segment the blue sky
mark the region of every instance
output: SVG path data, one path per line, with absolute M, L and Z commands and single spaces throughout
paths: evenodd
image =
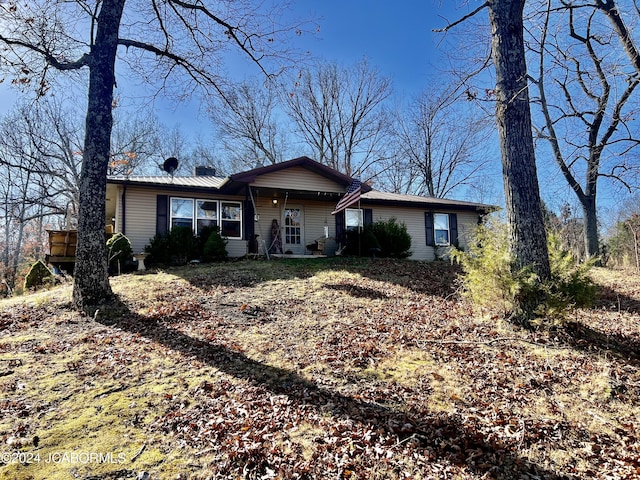
M 447 36 L 434 30 L 462 17 L 480 4 L 480 0 L 406 0 L 392 4 L 387 0 L 294 0 L 292 16 L 302 19 L 311 19 L 319 24 L 318 34 L 298 36 L 296 46 L 309 51 L 313 57 L 338 62 L 344 65 L 351 65 L 365 58 L 384 75 L 392 79 L 394 91 L 398 97 L 407 98 L 420 93 L 445 65 L 445 56 L 453 52 Z M 190 101 L 178 105 L 160 100 L 154 103 L 155 113 L 161 122 L 170 127 L 178 126 L 188 134 L 206 137 L 211 131 L 212 127 L 205 115 L 198 112 L 199 101 L 195 98 Z M 6 112 L 14 102 L 16 93 L 4 83 L 0 85 L 0 114 Z M 260 73 L 254 68 L 243 67 L 241 63 L 228 65 L 229 70 L 240 76 L 256 76 Z M 136 97 L 136 89 L 129 86 L 120 77 L 117 92 L 126 101 L 127 96 Z M 552 197 L 570 198 L 561 181 L 558 190 Z M 500 175 L 497 171 L 493 179 L 496 191 L 500 192 L 502 188 Z M 488 22 L 487 13 L 483 10 L 478 17 L 479 21 Z M 551 170 L 541 174 L 548 179 Z M 499 158 L 496 165 L 499 169 Z
M 296 9 L 300 14 L 319 19 L 320 31 L 316 38 L 309 40 L 309 47 L 315 55 L 347 64 L 354 63 L 365 57 L 385 75 L 392 77 L 396 89 L 401 93 L 416 93 L 425 88 L 429 78 L 437 67 L 439 55 L 445 52 L 445 46 L 438 47 L 445 34 L 433 33 L 433 29 L 441 28 L 447 24 L 447 20 L 455 20 L 469 11 L 468 7 L 457 8 L 455 0 L 418 0 L 398 2 L 392 6 L 387 0 L 300 0 Z
M 470 10 L 469 6 L 456 6 L 467 2 L 460 0 L 406 0 L 392 4 L 386 0 L 296 0 L 293 5 L 292 16 L 303 19 L 312 19 L 319 24 L 319 32 L 314 35 L 304 35 L 296 46 L 311 52 L 312 56 L 348 65 L 353 64 L 365 58 L 384 75 L 392 78 L 395 92 L 406 97 L 416 94 L 423 90 L 438 67 L 438 56 L 447 50 L 445 46 L 437 47 L 445 35 L 431 32 L 436 28 L 441 28 L 450 20 L 455 20 Z M 186 127 L 183 123 L 197 116 L 197 100 L 183 105 L 168 105 L 163 102 L 157 103 L 159 120 L 172 126 L 172 122 Z M 14 102 L 17 93 L 3 83 L 0 87 L 0 113 L 6 112 Z M 125 97 L 130 94 L 120 78 L 119 93 Z M 246 69 L 246 75 L 256 75 L 260 72 Z M 479 0 L 468 0 L 472 7 Z
M 423 91 L 442 66 L 441 58 L 447 54 L 446 35 L 432 31 L 467 14 L 480 0 L 405 0 L 392 6 L 388 0 L 296 0 L 292 7 L 292 18 L 311 19 L 319 25 L 319 32 L 296 37 L 294 47 L 310 53 L 311 57 L 329 61 L 335 61 L 346 66 L 352 65 L 366 58 L 371 66 L 378 69 L 381 74 L 392 79 L 394 91 L 399 97 L 408 98 Z M 169 126 L 180 126 L 196 134 L 205 133 L 210 127 L 205 116 L 201 115 L 200 122 L 194 121 L 198 116 L 198 99 L 178 105 L 160 101 L 155 104 L 160 120 Z M 261 75 L 255 66 L 241 60 L 226 66 L 237 79 Z M 486 18 L 486 12 L 481 12 L 482 19 Z M 122 88 L 120 94 L 127 95 Z

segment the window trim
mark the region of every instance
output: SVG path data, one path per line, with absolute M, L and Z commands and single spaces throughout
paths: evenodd
M 219 215 L 219 221 L 220 233 L 224 238 L 233 239 L 243 239 L 243 205 L 241 201 L 227 200 L 218 200 L 219 205 L 218 206 L 220 214 Z M 232 204 L 238 207 L 239 211 L 239 216 L 238 220 L 232 219 L 227 219 L 223 218 L 223 203 L 228 204 Z M 224 228 L 223 222 L 233 222 L 239 224 L 239 236 L 226 236 L 223 234 Z
M 183 197 L 170 197 L 169 202 L 169 228 L 171 231 L 174 227 L 174 218 L 182 219 L 186 219 L 187 217 L 174 216 L 173 201 L 176 200 L 188 201 L 191 202 L 191 218 L 190 216 L 191 224 L 191 228 L 193 232 L 194 226 L 194 208 L 195 202 L 193 198 Z
M 239 236 L 226 236 L 225 238 L 236 240 L 241 240 L 243 237 L 243 216 L 244 218 L 243 203 L 240 201 L 231 200 L 209 199 L 203 198 L 171 196 L 169 199 L 169 229 L 173 229 L 173 222 L 174 218 L 180 218 L 185 219 L 188 217 L 178 217 L 173 215 L 173 209 L 172 205 L 174 200 L 182 200 L 191 202 L 191 230 L 197 235 L 199 234 L 197 225 L 198 220 L 207 218 L 198 216 L 198 202 L 203 202 L 216 203 L 216 215 L 215 222 L 222 236 L 223 229 L 223 222 L 233 222 L 238 224 Z M 238 219 L 224 219 L 222 215 L 223 204 L 232 205 L 238 208 Z
M 360 229 L 364 228 L 364 209 L 360 208 L 345 208 L 345 231 L 352 231 L 360 228 Z M 348 212 L 358 212 L 358 225 L 349 225 L 348 222 L 349 215 Z
M 434 233 L 434 244 L 437 246 L 451 246 L 451 230 L 450 223 L 449 214 L 443 213 L 433 213 Z M 437 216 L 444 217 L 446 220 L 446 229 L 440 228 L 436 228 L 437 224 Z M 440 231 L 446 231 L 447 238 L 447 242 L 438 242 L 438 233 L 436 233 Z
M 220 203 L 218 200 L 206 199 L 199 198 L 195 199 L 194 210 L 195 208 L 194 223 L 194 230 L 197 236 L 200 232 L 198 226 L 198 220 L 213 220 L 216 227 L 220 227 L 219 219 L 220 207 Z M 199 202 L 206 203 L 215 203 L 216 207 L 215 214 L 216 212 L 215 218 L 203 217 L 200 216 L 199 213 L 201 209 L 198 204 Z

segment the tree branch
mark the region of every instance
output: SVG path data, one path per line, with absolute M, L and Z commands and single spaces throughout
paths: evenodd
M 225 92 L 219 86 L 218 81 L 202 69 L 197 67 L 183 57 L 167 50 L 159 48 L 154 45 L 131 39 L 119 38 L 118 45 L 140 49 L 154 54 L 157 56 L 173 61 L 175 66 L 180 66 L 198 83 L 202 83 L 203 80 L 210 84 L 222 98 L 226 100 Z
M 20 40 L 6 37 L 0 34 L 0 41 L 12 47 L 20 47 L 37 53 L 42 56 L 49 65 L 61 71 L 76 70 L 89 65 L 90 59 L 90 54 L 84 54 L 77 60 L 73 62 L 61 62 L 52 54 L 39 46 Z
M 253 62 L 256 63 L 263 73 L 267 76 L 269 75 L 262 65 L 260 57 L 255 55 L 253 48 L 251 47 L 250 36 L 243 32 L 238 28 L 233 26 L 221 18 L 214 14 L 205 6 L 201 4 L 193 4 L 185 2 L 181 0 L 169 0 L 169 4 L 174 4 L 188 10 L 198 11 L 203 13 L 207 17 L 226 29 L 225 33 L 230 38 L 239 46 L 242 51 L 246 53 Z M 244 37 L 244 41 L 238 35 L 239 30 Z
M 487 1 L 468 14 L 457 20 L 440 29 L 433 29 L 432 31 L 436 33 L 445 33 L 456 26 L 460 24 L 479 13 L 482 10 L 489 7 L 489 2 Z

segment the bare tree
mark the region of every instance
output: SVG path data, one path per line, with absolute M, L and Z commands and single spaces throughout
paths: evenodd
M 623 267 L 631 265 L 640 272 L 640 198 L 637 194 L 628 198 L 621 206 L 618 213 L 618 219 L 615 226 L 611 229 L 609 237 L 607 239 L 607 249 L 612 261 L 618 266 Z
M 60 103 L 51 100 L 33 105 L 26 103 L 20 104 L 0 121 L 0 163 L 15 172 L 13 176 L 26 175 L 29 180 L 25 186 L 34 191 L 38 188 L 37 200 L 45 209 L 45 215 L 64 213 L 68 206 L 76 212 L 78 204 L 78 182 L 80 174 L 80 130 L 73 127 L 70 114 L 62 110 Z
M 222 145 L 229 160 L 238 170 L 250 168 L 263 164 L 274 164 L 282 161 L 287 151 L 288 142 L 277 116 L 279 94 L 275 83 L 268 80 L 262 83 L 254 81 L 245 83 L 225 94 L 224 100 L 211 105 L 210 110 L 211 117 L 217 129 L 221 134 Z
M 0 185 L 0 193 L 2 200 L 0 207 L 0 219 L 2 219 L 2 236 L 0 240 L 2 247 L 0 262 L 2 283 L 9 294 L 14 290 L 16 275 L 21 255 L 20 247 L 21 243 L 21 238 L 25 223 L 24 219 L 26 212 L 28 191 L 23 178 L 15 178 L 24 176 L 25 172 L 11 170 L 5 165 L 0 165 L 1 176 Z
M 289 53 L 280 47 L 283 34 L 301 31 L 278 23 L 281 6 L 273 7 L 279 10 L 266 12 L 248 0 L 223 0 L 215 3 L 185 0 L 104 0 L 93 5 L 79 0 L 66 2 L 34 1 L 26 3 L 12 1 L 0 4 L 2 27 L 0 41 L 5 47 L 0 53 L 2 63 L 19 81 L 33 80 L 41 94 L 49 85 L 49 75 L 52 71 L 65 72 L 85 69 L 89 72 L 88 97 L 80 188 L 77 253 L 73 294 L 75 306 L 87 310 L 112 297 L 108 277 L 104 227 L 105 221 L 106 178 L 111 152 L 112 111 L 116 81 L 116 55 L 121 46 L 122 60 L 145 80 L 158 79 L 162 90 L 169 93 L 189 93 L 197 86 L 203 86 L 208 93 L 220 94 L 226 82 L 217 72 L 221 53 L 231 44 L 266 72 L 268 59 L 279 61 L 289 58 Z
M 533 139 L 524 38 L 524 26 L 523 13 L 525 0 L 488 0 L 469 14 L 445 27 L 445 31 L 475 15 L 484 9 L 488 9 L 492 35 L 492 58 L 496 76 L 495 98 L 496 102 L 496 115 L 500 144 L 510 245 L 515 261 L 515 269 L 531 268 L 541 283 L 547 281 L 551 275 L 545 226 L 538 182 Z M 530 313 L 539 299 L 523 299 L 522 309 L 526 313 Z M 523 322 L 528 322 L 525 315 Z
M 216 144 L 210 141 L 207 143 L 202 137 L 190 139 L 178 125 L 170 128 L 160 124 L 157 131 L 155 147 L 156 155 L 147 165 L 145 172 L 152 175 L 165 174 L 163 170 L 163 161 L 170 157 L 174 157 L 179 160 L 178 167 L 174 174 L 182 176 L 193 175 L 196 167 L 205 166 L 214 168 L 218 174 L 227 170 L 227 162 L 216 157 Z
M 616 181 L 631 190 L 630 180 L 639 172 L 632 151 L 640 142 L 640 136 L 636 135 L 633 124 L 637 111 L 630 102 L 639 82 L 639 77 L 628 63 L 619 61 L 625 56 L 612 55 L 615 51 L 615 35 L 597 9 L 587 8 L 576 9 L 563 2 L 554 7 L 551 0 L 547 0 L 540 8 L 544 13 L 540 28 L 541 34 L 532 36 L 530 45 L 534 45 L 535 37 L 540 40 L 534 51 L 538 54 L 538 67 L 534 79 L 539 95 L 536 101 L 542 111 L 543 123 L 537 130 L 539 137 L 548 141 L 561 172 L 580 203 L 583 213 L 583 239 L 588 257 L 599 255 L 599 244 L 597 210 L 597 196 L 599 180 L 603 178 Z
M 574 209 L 569 203 L 565 202 L 561 206 L 558 214 L 551 212 L 546 212 L 547 219 L 547 223 L 550 233 L 554 234 L 563 249 L 571 253 L 576 260 L 581 261 L 587 257 L 585 248 L 583 219 L 574 214 Z
M 163 157 L 159 147 L 164 137 L 162 136 L 163 130 L 156 117 L 149 112 L 144 111 L 133 116 L 124 113 L 118 107 L 114 109 L 114 121 L 111 139 L 111 147 L 108 175 L 125 175 L 149 173 L 155 173 L 157 164 L 162 162 L 167 157 Z
M 621 9 L 619 6 L 619 0 L 593 0 L 586 3 L 587 5 L 591 5 L 603 12 L 610 21 L 617 36 L 635 70 L 640 74 L 640 53 L 636 44 L 636 39 L 633 34 L 635 29 L 628 27 L 622 14 L 623 13 L 635 18 L 636 24 L 640 16 L 640 7 L 636 0 L 626 3 Z
M 182 172 L 190 171 L 192 175 L 197 166 L 206 166 L 214 169 L 217 176 L 222 176 L 229 175 L 239 170 L 234 169 L 231 162 L 226 157 L 219 155 L 215 143 L 212 138 L 206 138 L 198 137 L 188 150 L 184 154 L 181 161 L 181 165 L 186 169 Z
M 365 60 L 350 68 L 341 68 L 335 63 L 318 64 L 313 70 L 302 71 L 297 78 L 293 80 L 285 97 L 289 114 L 297 126 L 298 132 L 309 147 L 313 150 L 318 161 L 351 176 L 357 176 L 367 180 L 375 173 L 375 164 L 381 156 L 381 149 L 384 145 L 385 130 L 389 123 L 387 113 L 384 108 L 384 103 L 391 93 L 391 82 L 369 66 Z
M 488 2 L 490 23 L 492 28 L 492 54 L 496 75 L 496 116 L 499 133 L 508 221 L 511 245 L 518 268 L 532 267 L 542 283 L 550 278 L 550 268 L 546 235 L 538 183 L 527 80 L 527 72 L 524 41 L 523 11 L 525 0 L 494 0 Z
M 55 192 L 54 179 L 48 176 L 29 169 L 11 167 L 8 163 L 0 161 L 0 195 L 2 199 L 0 206 L 0 217 L 2 224 L 2 237 L 0 241 L 2 245 L 2 252 L 0 258 L 0 264 L 2 272 L 2 283 L 11 291 L 15 286 L 15 281 L 19 267 L 27 254 L 25 240 L 30 224 L 40 237 L 35 243 L 37 247 L 42 235 L 43 219 L 51 215 L 59 213 L 56 198 L 50 196 L 50 192 Z M 6 148 L 6 144 L 0 142 L 0 158 L 6 158 L 14 153 L 19 153 Z M 0 124 L 0 137 L 5 132 L 10 118 L 5 118 Z M 29 151 L 28 145 L 24 145 L 21 151 Z M 31 253 L 38 254 L 37 249 Z M 30 140 L 25 138 L 26 143 Z
M 424 92 L 416 98 L 408 109 L 401 109 L 396 115 L 396 133 L 397 155 L 394 164 L 405 171 L 404 193 L 409 193 L 444 198 L 462 185 L 472 185 L 483 166 L 487 163 L 486 156 L 479 155 L 488 131 L 486 120 L 477 118 L 466 106 L 455 89 L 445 89 L 435 87 Z M 395 171 L 391 175 L 399 175 Z

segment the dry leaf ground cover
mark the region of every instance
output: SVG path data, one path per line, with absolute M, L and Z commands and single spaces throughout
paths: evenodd
M 152 479 L 269 478 L 367 479 L 386 478 L 481 479 L 640 478 L 640 279 L 624 273 L 598 270 L 593 275 L 601 287 L 597 306 L 573 312 L 564 327 L 551 332 L 525 332 L 500 319 L 473 311 L 455 292 L 456 269 L 449 264 L 375 260 L 321 259 L 310 261 L 245 261 L 116 277 L 112 282 L 121 302 L 99 310 L 95 318 L 83 317 L 70 308 L 70 286 L 0 303 L 0 479 L 130 479 L 146 470 Z

